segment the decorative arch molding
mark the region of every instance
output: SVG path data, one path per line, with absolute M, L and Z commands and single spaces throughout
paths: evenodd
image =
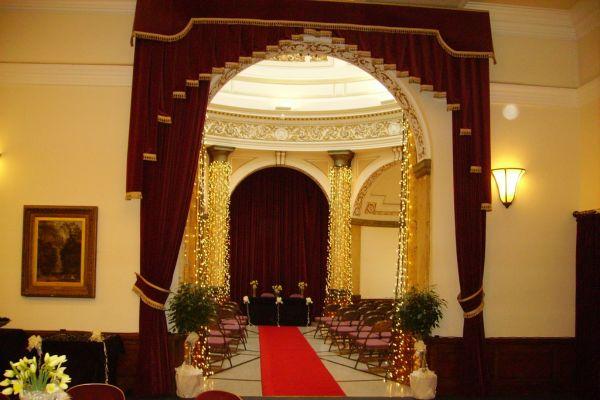
M 210 79 L 209 103 L 221 88 L 241 71 L 250 66 L 265 59 L 276 60 L 286 55 L 295 54 L 314 56 L 320 56 L 325 55 L 341 59 L 367 72 L 387 88 L 396 100 L 399 106 L 403 111 L 413 135 L 417 162 L 431 158 L 430 143 L 424 119 L 419 110 L 414 99 L 407 88 L 404 80 L 408 83 L 420 84 L 420 78 L 409 76 L 409 71 L 398 71 L 395 64 L 384 64 L 383 59 L 371 57 L 370 51 L 359 51 L 357 45 L 345 44 L 344 38 L 332 37 L 330 31 L 317 31 L 313 29 L 306 29 L 304 34 L 292 35 L 292 40 L 280 40 L 277 45 L 267 46 L 266 52 L 253 52 L 252 57 L 239 57 L 239 62 L 227 62 L 224 67 L 212 69 L 212 74 L 202 74 L 201 79 Z M 420 85 L 420 91 L 433 91 L 432 85 Z M 445 98 L 446 92 L 434 92 L 434 97 Z M 449 104 L 448 110 L 452 109 Z
M 247 177 L 253 173 L 263 169 L 274 167 L 284 167 L 294 169 L 310 177 L 321 189 L 329 201 L 330 197 L 329 181 L 327 177 L 323 172 L 313 165 L 304 161 L 296 159 L 286 159 L 285 164 L 278 164 L 275 157 L 272 159 L 258 159 L 247 162 L 234 171 L 230 178 L 230 195 L 234 191 L 237 186 Z
M 384 153 L 365 168 L 356 179 L 351 198 L 352 212 L 352 216 L 355 217 L 359 216 L 362 208 L 362 203 L 368 190 L 374 181 L 386 170 L 400 163 L 395 158 L 394 152 L 390 150 L 390 151 Z

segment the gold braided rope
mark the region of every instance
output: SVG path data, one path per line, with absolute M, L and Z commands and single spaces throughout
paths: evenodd
M 134 39 L 141 39 L 168 42 L 174 42 L 183 39 L 192 29 L 194 25 L 239 25 L 273 27 L 288 27 L 309 28 L 321 30 L 325 29 L 332 30 L 344 30 L 366 32 L 374 32 L 408 34 L 418 34 L 428 36 L 434 36 L 444 51 L 454 57 L 461 58 L 491 58 L 495 60 L 494 52 L 461 51 L 451 48 L 443 38 L 439 30 L 435 29 L 419 28 L 397 27 L 374 25 L 366 25 L 343 23 L 334 23 L 303 21 L 250 19 L 240 18 L 191 18 L 183 29 L 179 32 L 171 35 L 167 35 L 141 31 L 132 31 L 132 45 Z M 310 30 L 306 34 L 311 34 Z
M 352 292 L 352 251 L 350 206 L 351 200 L 352 170 L 347 166 L 332 166 L 329 171 L 329 178 L 331 186 L 331 192 L 328 227 L 328 248 L 326 294 L 326 304 L 332 304 L 345 305 L 350 304 Z

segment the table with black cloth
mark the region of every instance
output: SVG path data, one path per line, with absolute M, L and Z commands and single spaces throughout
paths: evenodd
M 110 384 L 117 384 L 116 379 L 118 359 L 124 352 L 124 348 L 122 340 L 119 335 L 108 335 L 104 336 L 104 342 L 106 346 L 106 358 L 105 357 L 103 342 L 89 341 L 90 334 L 68 333 L 62 333 L 44 338 L 42 346 L 44 353 L 49 353 L 53 355 L 65 355 L 68 361 L 63 365 L 67 368 L 66 373 L 73 379 L 69 386 L 73 386 L 83 383 L 105 383 L 105 360 L 107 357 L 108 363 L 108 379 Z
M 25 331 L 20 329 L 4 329 L 0 329 L 0 375 L 3 374 L 6 369 L 10 369 L 10 361 L 15 362 L 24 356 L 24 352 L 26 351 L 27 343 L 27 337 Z
M 307 326 L 308 307 L 304 298 L 285 298 L 279 306 L 279 324 L 286 326 Z M 252 297 L 248 306 L 250 315 L 249 314 L 250 322 L 254 325 L 277 325 L 277 312 L 276 299 L 267 297 Z

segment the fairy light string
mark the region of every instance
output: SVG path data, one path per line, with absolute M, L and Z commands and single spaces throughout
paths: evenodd
M 409 376 L 412 371 L 412 350 L 414 342 L 412 336 L 402 331 L 397 315 L 401 304 L 401 298 L 407 289 L 409 241 L 410 175 L 410 149 L 409 142 L 411 134 L 406 118 L 404 118 L 402 125 L 403 130 L 401 152 L 400 208 L 399 215 L 399 228 L 396 275 L 396 283 L 394 297 L 394 314 L 392 328 L 392 340 L 389 364 L 389 375 L 391 379 L 405 385 L 409 385 Z

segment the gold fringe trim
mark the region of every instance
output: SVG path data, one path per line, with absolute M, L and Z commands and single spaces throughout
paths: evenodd
M 216 74 L 219 75 L 224 73 L 225 69 L 224 67 L 213 67 L 212 70 L 212 74 Z
M 473 131 L 469 128 L 460 128 L 459 135 L 460 136 L 471 136 L 472 132 Z
M 481 203 L 481 210 L 487 212 L 492 211 L 492 207 L 491 203 Z
M 172 120 L 170 116 L 159 114 L 157 117 L 157 121 L 160 123 L 167 124 L 172 124 Z
M 458 103 L 452 103 L 447 105 L 447 111 L 459 111 L 460 109 L 460 104 Z
M 373 65 L 384 65 L 384 61 L 383 58 L 372 58 L 371 60 Z
M 432 92 L 433 90 L 433 85 L 427 84 L 423 84 L 425 85 L 420 85 L 420 91 L 423 92 Z
M 199 80 L 210 81 L 212 77 L 212 75 L 210 73 L 200 73 L 199 76 Z M 239 64 L 236 63 L 238 66 L 239 68 Z
M 470 295 L 464 298 L 461 298 L 460 296 L 460 292 L 458 296 L 457 294 L 457 299 L 459 303 L 463 303 L 468 301 L 471 300 L 476 297 L 481 293 L 483 292 L 483 286 L 481 286 L 477 291 Z
M 470 173 L 482 173 L 482 167 L 480 166 L 471 166 L 470 169 Z
M 164 293 L 171 293 L 170 290 L 165 289 L 159 286 L 152 283 L 145 278 L 140 274 L 136 272 L 135 274 L 137 279 L 138 278 L 144 282 L 144 283 L 153 288 Z
M 159 310 L 164 311 L 165 309 L 164 305 L 154 301 L 147 297 L 138 287 L 134 285 L 132 289 L 132 291 L 136 293 L 145 304 L 152 308 Z
M 194 25 L 200 24 L 211 25 L 238 25 L 261 26 L 270 27 L 274 26 L 281 27 L 295 27 L 306 28 L 304 33 L 322 37 L 331 37 L 331 30 L 345 30 L 367 32 L 398 33 L 403 34 L 418 34 L 435 37 L 439 45 L 449 54 L 454 57 L 463 58 L 492 58 L 495 62 L 495 56 L 493 52 L 459 51 L 450 47 L 443 38 L 439 30 L 435 29 L 419 28 L 396 27 L 373 25 L 366 25 L 343 23 L 333 23 L 302 21 L 280 20 L 246 19 L 242 18 L 191 18 L 183 29 L 179 32 L 172 35 L 166 35 L 148 32 L 138 31 L 133 31 L 131 44 L 135 38 L 167 42 L 173 42 L 178 41 L 185 37 L 190 32 Z
M 253 51 L 252 56 L 254 58 L 262 59 L 266 58 L 266 52 L 257 51 Z
M 396 64 L 384 64 L 383 67 L 384 70 L 390 70 L 395 71 L 397 68 Z
M 408 77 L 409 75 L 409 71 L 397 71 L 397 77 L 402 78 Z
M 482 313 L 484 308 L 484 301 L 482 300 L 478 307 L 473 310 L 468 312 L 464 312 L 463 316 L 464 316 L 465 319 L 469 319 L 474 317 Z
M 345 38 L 337 37 L 333 37 L 332 39 L 332 43 L 335 44 L 344 44 L 345 42 Z
M 441 92 L 434 92 L 433 97 L 436 98 L 446 98 L 447 95 L 445 91 Z
M 186 92 L 184 91 L 174 91 L 173 94 L 173 99 L 186 99 Z
M 157 155 L 152 153 L 143 153 L 143 160 L 146 161 L 153 161 L 153 162 L 157 161 Z
M 127 200 L 142 199 L 142 192 L 137 191 L 134 191 L 130 192 L 126 192 L 126 194 L 125 199 Z
M 197 80 L 193 80 L 187 79 L 186 82 L 186 86 L 189 87 L 199 87 L 199 81 Z
M 420 77 L 410 76 L 409 77 L 408 82 L 411 83 L 413 83 L 420 84 L 421 80 L 421 78 Z

